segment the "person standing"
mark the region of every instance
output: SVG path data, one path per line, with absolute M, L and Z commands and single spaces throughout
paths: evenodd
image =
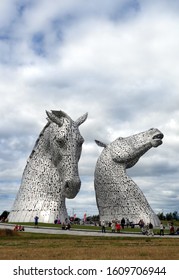
M 38 216 L 35 216 L 34 219 L 35 226 L 38 226 L 38 222 L 39 218 Z
M 149 235 L 150 235 L 154 236 L 153 227 L 153 225 L 150 221 L 149 226 Z
M 119 234 L 121 227 L 121 226 L 119 222 L 116 222 L 116 230 Z
M 164 228 L 165 228 L 162 222 L 161 221 L 160 228 L 160 236 L 163 235 L 164 235 Z
M 105 233 L 106 232 L 105 221 L 103 220 L 101 224 L 102 229 L 102 233 Z
M 127 217 L 126 223 L 127 229 L 130 224 L 130 222 L 128 218 Z
M 121 220 L 121 225 L 122 229 L 124 229 L 125 223 L 125 221 L 124 216 Z
M 115 231 L 115 221 L 113 220 L 111 224 L 111 229 L 114 234 Z
M 173 223 L 171 223 L 170 228 L 170 234 L 173 235 L 175 234 L 175 229 Z

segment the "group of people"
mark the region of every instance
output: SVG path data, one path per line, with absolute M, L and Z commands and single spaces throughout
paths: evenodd
M 16 224 L 14 228 L 14 231 L 25 231 L 25 230 L 24 226 L 23 226 Z M 34 222 L 35 226 L 38 226 L 38 223 L 39 217 L 37 216 L 34 217 Z
M 14 231 L 25 231 L 24 226 L 18 225 L 16 224 L 14 228 Z
M 71 225 L 69 221 L 66 219 L 64 223 L 63 221 L 62 225 L 60 219 L 55 219 L 54 222 L 56 224 L 60 224 L 63 231 L 64 230 L 70 230 L 71 229 Z M 38 216 L 35 216 L 34 219 L 35 226 L 38 226 L 38 222 L 39 218 Z
M 55 219 L 54 222 L 56 224 L 60 224 L 63 231 L 64 230 L 70 230 L 71 226 L 70 222 L 66 219 L 64 223 L 63 221 L 62 225 L 60 219 Z M 35 216 L 34 219 L 35 226 L 38 226 L 38 222 L 39 218 L 38 216 Z
M 133 223 L 130 223 L 128 219 L 127 220 L 126 222 L 124 218 L 122 218 L 120 222 L 116 220 L 112 220 L 112 221 L 113 222 L 109 223 L 109 227 L 111 227 L 111 230 L 114 234 L 115 232 L 119 233 L 121 229 L 124 229 L 125 225 L 127 228 L 130 224 L 132 228 Z M 137 225 L 141 228 L 142 233 L 148 235 L 154 235 L 153 228 L 153 224 L 151 222 L 147 224 L 146 225 L 142 219 L 141 219 Z M 106 222 L 103 220 L 101 223 L 101 227 L 102 233 L 105 233 L 106 231 Z
M 71 225 L 68 221 L 68 223 L 62 223 L 62 228 L 61 226 L 62 230 L 70 230 L 71 229 Z
M 54 224 L 61 224 L 61 222 L 59 218 L 57 218 L 54 220 Z
M 171 222 L 171 224 L 169 226 L 170 231 L 170 235 L 174 235 L 175 234 L 179 235 L 179 227 L 175 229 L 173 222 Z
M 129 226 L 128 225 L 128 222 L 127 225 L 124 218 L 122 218 L 120 222 L 116 220 L 111 220 L 113 221 L 109 223 L 109 227 L 111 227 L 111 231 L 114 233 L 117 232 L 119 233 L 122 227 L 123 230 L 125 225 Z M 103 220 L 101 223 L 101 227 L 102 233 L 105 233 L 106 231 L 106 222 Z
M 177 234 L 178 236 L 179 232 L 179 226 L 176 230 L 172 221 L 169 225 L 169 234 L 171 235 L 173 235 Z M 160 235 L 164 235 L 164 231 L 165 227 L 161 221 L 160 228 Z
M 146 235 L 150 235 L 154 236 L 153 228 L 153 224 L 151 222 L 146 224 L 145 223 L 139 224 L 140 228 L 141 228 L 142 234 Z
M 121 229 L 121 225 L 122 226 L 118 221 L 113 220 L 111 224 L 111 228 L 112 232 L 116 232 L 115 231 L 119 233 Z
M 111 220 L 113 221 L 108 224 L 108 226 L 112 228 L 111 229 L 112 233 L 118 232 L 119 233 L 122 228 L 123 230 L 125 225 L 126 226 L 130 225 L 130 223 L 127 219 L 127 223 L 126 223 L 124 218 L 122 218 L 122 220 L 120 222 L 116 220 Z M 154 236 L 153 225 L 151 222 L 145 224 L 145 222 L 141 219 L 137 225 L 140 227 L 142 234 L 146 235 L 150 235 Z M 179 234 L 179 226 L 176 230 L 173 224 L 172 222 L 169 226 L 169 232 L 171 235 L 178 234 Z M 165 228 L 165 227 L 162 222 L 160 223 L 159 234 L 160 236 L 164 236 Z M 105 233 L 106 231 L 106 225 L 107 225 L 105 221 L 103 220 L 101 223 L 101 227 L 102 233 Z
M 144 223 L 141 227 L 141 224 L 140 226 L 142 230 L 142 233 L 148 235 L 154 235 L 153 229 L 153 225 L 151 222 L 145 225 Z M 179 228 L 177 228 L 176 232 L 173 224 L 173 221 L 169 226 L 169 231 L 170 235 L 179 234 Z M 164 236 L 165 228 L 165 227 L 162 222 L 160 223 L 159 234 L 160 236 Z

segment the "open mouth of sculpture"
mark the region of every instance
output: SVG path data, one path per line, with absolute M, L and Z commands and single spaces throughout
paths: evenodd
M 152 139 L 156 140 L 158 142 L 162 143 L 162 140 L 164 136 L 162 133 L 157 133 L 159 134 L 154 135 Z

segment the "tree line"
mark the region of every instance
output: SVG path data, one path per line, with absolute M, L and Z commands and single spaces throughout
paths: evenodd
M 160 220 L 168 220 L 166 221 L 177 220 L 178 222 L 179 218 L 179 215 L 177 211 L 174 211 L 172 214 L 172 212 L 164 214 L 163 212 L 157 214 L 157 216 L 158 216 Z
M 179 218 L 179 215 L 177 211 L 172 212 L 164 214 L 163 212 L 158 213 L 157 216 L 158 216 L 160 220 L 168 220 L 166 221 L 177 220 L 178 222 Z M 94 215 L 92 216 L 88 216 L 86 217 L 86 221 L 91 222 L 89 221 L 94 222 L 98 222 L 100 218 L 99 219 L 99 215 Z M 9 214 L 9 212 L 5 210 L 5 212 L 4 210 L 0 216 L 0 221 L 5 221 L 7 218 Z M 82 220 L 77 217 L 74 220 L 73 218 L 74 222 L 75 220 L 76 222 Z

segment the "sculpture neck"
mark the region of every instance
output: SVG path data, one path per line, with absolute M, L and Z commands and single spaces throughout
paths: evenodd
M 107 163 L 104 157 L 104 160 L 99 160 L 96 166 L 96 174 L 100 171 L 101 176 L 103 177 L 105 182 L 111 182 L 115 180 L 116 181 L 122 180 L 122 178 L 127 177 L 126 170 L 126 165 L 123 163 L 117 163 L 115 162 L 110 158 L 109 157 Z M 107 173 L 106 171 L 107 169 Z

